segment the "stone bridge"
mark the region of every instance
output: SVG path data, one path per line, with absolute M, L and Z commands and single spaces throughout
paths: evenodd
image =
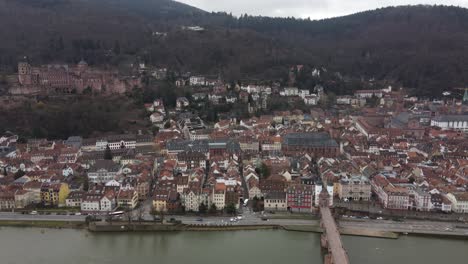
M 319 200 L 321 219 L 321 225 L 323 232 L 321 236 L 321 245 L 324 250 L 325 248 L 324 263 L 327 264 L 350 264 L 349 259 L 346 251 L 342 243 L 339 231 L 334 218 L 333 217 L 329 205 L 330 198 L 326 188 L 323 188 L 322 192 L 320 195 L 320 202 Z

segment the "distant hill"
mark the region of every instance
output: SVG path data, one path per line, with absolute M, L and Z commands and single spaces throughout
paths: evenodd
M 331 72 L 340 72 L 344 79 L 385 79 L 416 89 L 417 94 L 430 95 L 439 95 L 442 90 L 468 85 L 468 10 L 463 8 L 439 6 L 408 6 L 385 8 L 337 18 L 315 21 L 293 19 L 243 16 L 237 19 L 225 13 L 209 13 L 196 8 L 169 0 L 0 0 L 0 65 L 12 70 L 18 59 L 26 55 L 36 64 L 57 61 L 78 62 L 82 57 L 92 64 L 101 65 L 114 65 L 138 58 L 154 65 L 166 65 L 175 70 L 184 70 L 198 73 L 221 74 L 228 79 L 248 77 L 257 78 L 286 78 L 288 66 L 302 64 L 312 67 L 324 67 Z M 207 30 L 199 32 L 184 30 L 180 27 L 199 25 Z M 168 33 L 165 38 L 154 32 Z

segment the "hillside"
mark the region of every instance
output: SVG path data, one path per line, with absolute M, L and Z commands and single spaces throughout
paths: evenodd
M 197 73 L 222 74 L 226 79 L 251 78 L 286 78 L 288 66 L 301 63 L 312 67 L 325 67 L 331 72 L 340 72 L 348 80 L 370 79 L 389 80 L 415 89 L 418 94 L 439 95 L 441 90 L 467 85 L 468 73 L 468 9 L 439 6 L 406 6 L 380 9 L 337 18 L 317 21 L 244 16 L 237 18 L 224 13 L 208 13 L 193 7 L 168 0 L 0 0 L 0 65 L 12 72 L 18 59 L 27 55 L 34 64 L 58 61 L 75 62 L 83 58 L 94 65 L 117 65 L 138 58 L 154 65 L 167 65 L 173 70 L 183 70 Z M 199 25 L 207 29 L 203 32 L 183 31 L 181 26 Z M 168 37 L 156 37 L 153 32 L 166 32 Z

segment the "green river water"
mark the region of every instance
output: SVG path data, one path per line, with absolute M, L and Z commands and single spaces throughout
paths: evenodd
M 170 264 L 299 264 L 322 263 L 319 234 L 271 230 L 222 232 L 185 232 L 163 233 L 130 233 L 96 234 L 81 230 L 0 227 L 0 264 L 132 264 L 147 263 Z M 405 236 L 395 240 L 344 236 L 343 240 L 352 264 L 385 264 L 389 263 L 430 264 L 468 263 L 468 241 Z

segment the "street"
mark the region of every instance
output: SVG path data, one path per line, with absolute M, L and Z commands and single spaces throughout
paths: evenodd
M 417 233 L 447 235 L 459 235 L 468 236 L 468 226 L 461 223 L 453 222 L 432 221 L 406 220 L 399 222 L 391 220 L 355 219 L 339 219 L 338 226 L 344 228 L 352 228 L 403 233 Z M 261 214 L 252 212 L 249 210 L 243 210 L 242 219 L 235 222 L 229 220 L 235 216 L 214 216 L 176 215 L 165 215 L 166 221 L 172 218 L 182 221 L 183 224 L 192 225 L 211 225 L 215 226 L 230 225 L 268 225 L 291 226 L 297 225 L 300 226 L 317 226 L 320 224 L 319 220 L 301 219 L 269 219 L 266 221 L 261 219 Z M 86 216 L 80 215 L 30 215 L 18 213 L 6 212 L 0 212 L 0 221 L 60 221 L 81 222 L 85 221 Z M 153 217 L 147 210 L 143 215 L 144 220 L 152 221 Z M 134 214 L 134 219 L 137 219 Z
M 0 220 L 7 221 L 9 220 L 14 221 L 68 221 L 81 222 L 85 221 L 86 216 L 80 215 L 79 216 L 75 215 L 56 215 L 52 214 L 48 215 L 34 215 L 17 213 L 7 212 L 0 212 Z

